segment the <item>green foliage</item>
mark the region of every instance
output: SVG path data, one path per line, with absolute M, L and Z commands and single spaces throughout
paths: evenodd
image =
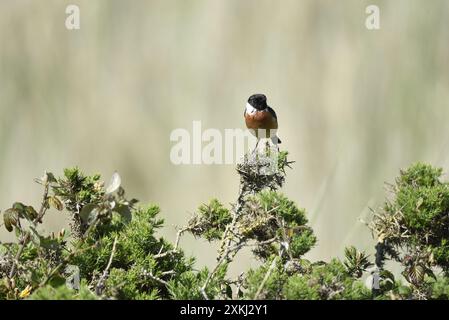
M 232 218 L 229 210 L 224 207 L 217 199 L 212 199 L 208 205 L 204 204 L 198 208 L 198 214 L 196 215 L 190 220 L 189 225 L 190 232 L 196 236 L 201 236 L 209 241 L 218 240 L 222 237 L 227 225 L 231 222 Z
M 362 276 L 363 272 L 373 265 L 369 260 L 369 257 L 363 252 L 358 251 L 355 247 L 351 246 L 346 248 L 345 249 L 345 256 L 346 260 L 344 262 L 346 269 L 349 274 L 357 277 L 358 278 Z
M 292 258 L 298 258 L 310 250 L 316 244 L 316 238 L 311 228 L 307 224 L 306 211 L 297 207 L 295 203 L 282 194 L 275 191 L 264 190 L 248 198 L 243 209 L 243 213 L 240 220 L 239 228 L 242 234 L 247 238 L 262 242 L 272 239 L 279 239 L 280 242 L 287 245 L 289 253 Z M 261 247 L 257 248 L 255 252 L 258 257 L 263 259 L 267 257 L 266 253 L 268 249 L 266 245 Z M 272 247 L 277 245 L 273 242 Z
M 110 276 L 106 282 L 105 291 L 116 298 L 127 299 L 139 298 L 144 299 L 169 298 L 168 292 L 162 281 L 167 281 L 175 274 L 180 274 L 190 270 L 194 260 L 184 258 L 182 252 L 174 252 L 163 257 L 155 258 L 159 253 L 169 251 L 173 249 L 172 245 L 163 239 L 154 237 L 156 230 L 162 226 L 163 220 L 157 218 L 159 211 L 158 206 L 150 206 L 146 208 L 138 208 L 133 213 L 133 220 L 129 223 L 125 223 L 120 215 L 116 215 L 109 225 L 99 228 L 96 235 L 86 240 L 80 240 L 74 245 L 79 247 L 81 254 L 74 256 L 73 263 L 79 266 L 82 277 L 92 278 L 98 275 L 98 270 L 104 270 L 110 258 L 115 239 L 117 239 L 116 250 L 112 260 Z
M 401 174 L 396 183 L 395 201 L 388 209 L 390 212 L 395 209 L 400 210 L 403 214 L 405 227 L 416 236 L 421 235 L 426 236 L 420 242 L 441 244 L 441 239 L 447 236 L 447 228 L 445 229 L 449 221 L 447 214 L 449 207 L 449 184 L 440 180 L 442 176 L 442 168 L 434 168 L 429 165 L 418 163 L 406 170 L 401 171 Z M 416 238 L 413 240 L 420 240 Z
M 74 168 L 70 168 L 64 169 L 64 176 L 58 179 L 58 183 L 54 188 L 55 194 L 63 199 L 69 211 L 74 212 L 79 211 L 84 205 L 98 201 L 104 193 L 103 184 L 100 180 L 100 175 L 96 174 L 91 176 L 86 176 L 76 167 Z
M 431 295 L 428 283 L 426 281 L 427 277 L 435 278 L 434 267 L 441 267 L 446 273 L 449 269 L 449 184 L 442 180 L 443 170 L 426 164 L 418 163 L 405 170 L 401 170 L 400 175 L 396 180 L 396 184 L 392 186 L 393 199 L 387 202 L 382 211 L 376 215 L 370 226 L 379 241 L 380 257 L 393 259 L 401 263 L 404 268 L 402 274 L 412 286 L 414 297 L 419 298 L 429 298 Z
M 431 298 L 434 299 L 442 299 L 446 300 L 449 299 L 449 278 L 447 277 L 438 277 L 435 279 L 430 280 L 431 288 Z
M 170 280 L 168 284 L 168 288 L 172 298 L 178 300 L 202 300 L 203 298 L 200 288 L 210 274 L 210 271 L 206 268 L 204 268 L 198 272 L 192 271 L 183 273 L 179 278 Z M 226 265 L 223 265 L 218 271 L 216 276 L 207 288 L 206 291 L 207 296 L 211 298 L 219 297 L 222 292 L 221 286 L 224 282 L 226 271 Z
M 312 262 L 303 258 L 316 244 L 317 239 L 308 223 L 306 210 L 299 207 L 278 190 L 284 183 L 287 168 L 291 163 L 287 158 L 288 153 L 270 150 L 262 154 L 249 154 L 237 168 L 241 184 L 238 199 L 227 209 L 217 198 L 201 206 L 185 227 L 180 228 L 174 244 L 155 234 L 163 225 L 158 205 L 137 206 L 137 199 L 128 200 L 119 175 L 115 172 L 106 188 L 99 175 L 86 175 L 77 168 L 66 169 L 60 179 L 48 172 L 36 181 L 44 188 L 40 207 L 34 207 L 17 201 L 3 212 L 3 223 L 6 230 L 15 234 L 16 242 L 0 245 L 0 299 L 139 299 L 143 300 L 166 299 L 414 299 L 449 299 L 449 183 L 442 181 L 442 169 L 419 163 L 401 172 L 391 189 L 392 197 L 386 201 L 381 211 L 377 212 L 369 225 L 377 241 L 374 263 L 366 253 L 352 246 L 345 248 L 343 261 L 334 258 L 329 262 Z M 180 238 L 186 232 L 210 241 L 219 241 L 216 263 L 212 268 L 194 269 L 194 257 L 186 257 L 178 247 Z M 228 279 L 227 271 L 241 249 L 250 247 L 255 257 L 262 262 L 261 266 L 241 273 L 237 279 Z M 70 231 L 44 233 L 39 227 L 49 210 L 55 210 L 69 215 L 72 220 Z M 401 273 L 406 282 L 396 279 L 392 272 L 384 268 L 387 259 L 398 261 L 402 267 Z M 273 171 L 273 160 L 277 165 Z
M 348 273 L 344 265 L 336 259 L 328 263 L 321 262 L 312 264 L 306 261 L 300 263 L 309 265 L 301 272 L 290 273 L 281 263 L 277 263 L 275 269 L 271 272 L 262 289 L 260 287 L 264 280 L 268 272 L 271 262 L 269 261 L 258 269 L 249 271 L 247 279 L 247 290 L 245 294 L 248 299 L 256 298 L 256 293 L 259 291 L 257 298 L 266 299 L 320 300 L 343 299 L 370 299 L 372 296 L 371 291 L 362 283 Z
M 272 300 L 284 298 L 283 289 L 288 279 L 288 275 L 284 270 L 281 262 L 273 257 L 271 257 L 260 267 L 256 269 L 249 269 L 244 285 L 246 289 L 244 296 L 248 299 L 267 299 Z M 260 287 L 262 283 L 264 287 Z M 270 268 L 272 268 L 270 272 Z
M 286 299 L 319 299 L 330 300 L 347 299 L 351 300 L 358 299 L 368 299 L 372 298 L 371 291 L 358 281 L 348 273 L 344 265 L 335 258 L 331 262 L 322 264 L 316 264 L 312 266 L 311 271 L 302 275 L 295 275 L 289 278 L 285 286 L 284 293 Z
M 98 300 L 97 296 L 91 291 L 89 289 L 85 282 L 83 282 L 78 290 L 74 290 L 69 288 L 65 285 L 61 285 L 56 287 L 49 285 L 39 288 L 30 295 L 27 299 L 32 300 Z
M 75 284 L 75 290 L 68 289 L 69 279 L 68 269 L 74 265 L 78 271 L 77 275 L 88 288 L 94 292 L 94 297 L 128 299 L 146 299 L 171 298 L 166 285 L 169 280 L 191 270 L 193 259 L 186 259 L 181 250 L 174 250 L 173 245 L 162 238 L 155 237 L 155 232 L 163 225 L 163 220 L 158 218 L 159 208 L 155 205 L 135 208 L 135 200 L 128 201 L 125 197 L 125 191 L 120 186 L 120 178 L 116 173 L 105 190 L 98 175 L 85 176 L 77 168 L 65 170 L 63 178 L 55 179 L 52 174 L 46 173 L 38 182 L 44 186 L 43 202 L 38 214 L 28 206 L 16 202 L 8 212 L 5 219 L 11 223 L 6 228 L 15 227 L 18 242 L 8 245 L 1 245 L 0 268 L 1 285 L 0 290 L 0 298 L 19 299 L 31 296 L 37 299 L 83 299 L 89 297 L 83 287 Z M 37 228 L 46 211 L 51 208 L 62 211 L 64 204 L 69 213 L 78 218 L 72 226 L 75 235 L 68 244 L 65 230 L 56 234 L 44 235 Z M 81 214 L 86 207 L 90 207 L 89 212 L 95 212 L 94 218 L 84 221 Z M 28 226 L 24 227 L 20 220 L 28 220 Z M 79 233 L 81 227 L 83 232 Z

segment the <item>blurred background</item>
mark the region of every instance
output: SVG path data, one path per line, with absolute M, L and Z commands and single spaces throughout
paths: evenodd
M 159 203 L 166 223 L 160 234 L 174 241 L 177 226 L 183 225 L 199 205 L 216 196 L 227 205 L 236 199 L 239 181 L 233 165 L 173 165 L 170 161 L 170 132 L 178 127 L 192 131 L 192 120 L 201 120 L 203 128 L 244 128 L 243 111 L 247 98 L 254 93 L 265 93 L 279 116 L 281 145 L 296 162 L 289 172 L 283 192 L 307 211 L 319 242 L 307 257 L 324 260 L 342 255 L 344 246 L 351 244 L 371 252 L 375 241 L 360 219 L 370 220 L 370 207 L 375 209 L 382 205 L 385 195 L 384 183 L 395 179 L 400 169 L 418 161 L 426 161 L 449 170 L 449 2 L 412 0 L 279 1 L 253 0 L 204 1 L 164 0 L 154 1 L 82 0 L 64 1 L 3 0 L 0 4 L 0 209 L 5 211 L 15 200 L 38 206 L 42 189 L 32 181 L 46 170 L 60 175 L 63 168 L 77 165 L 86 173 L 101 173 L 107 182 L 116 169 L 128 194 L 146 203 Z M 198 266 L 212 265 L 215 259 L 215 245 L 185 236 L 180 244 L 187 252 L 198 257 Z M 65 7 L 70 4 L 79 5 L 82 29 L 71 31 L 65 28 Z M 372 3 L 380 7 L 380 30 L 367 30 L 365 8 Z M 67 226 L 66 215 L 51 211 L 44 229 L 55 230 Z M 257 265 L 247 254 L 242 254 L 232 273 Z M 2 227 L 0 241 L 13 239 Z

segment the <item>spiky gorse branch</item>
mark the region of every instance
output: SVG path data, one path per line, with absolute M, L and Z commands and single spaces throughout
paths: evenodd
M 138 206 L 136 199 L 128 200 L 118 174 L 114 174 L 106 188 L 98 175 L 86 176 L 78 168 L 66 169 L 59 179 L 49 172 L 36 181 L 43 187 L 42 203 L 36 208 L 17 201 L 2 213 L 5 230 L 16 233 L 16 242 L 0 244 L 0 299 L 246 299 L 447 299 L 449 295 L 448 259 L 449 201 L 449 184 L 441 180 L 442 171 L 420 163 L 404 170 L 391 188 L 392 196 L 375 216 L 370 225 L 376 240 L 375 268 L 369 256 L 353 247 L 345 248 L 345 260 L 333 259 L 328 262 L 307 260 L 303 257 L 317 241 L 308 223 L 305 210 L 300 208 L 279 191 L 285 180 L 285 168 L 292 164 L 287 159 L 287 153 L 271 150 L 267 154 L 249 154 L 237 168 L 240 178 L 240 189 L 236 202 L 228 208 L 215 199 L 206 204 L 201 205 L 185 227 L 179 229 L 174 244 L 154 234 L 164 221 L 158 217 L 159 209 L 156 205 Z M 194 258 L 187 258 L 180 248 L 180 239 L 185 232 L 219 243 L 216 263 L 212 268 L 194 269 Z M 228 267 L 243 248 L 251 249 L 254 257 L 262 263 L 259 267 L 241 271 L 238 277 L 231 279 L 226 275 Z M 55 210 L 71 218 L 71 230 L 47 233 L 42 230 L 41 224 Z M 390 259 L 400 263 L 408 285 L 403 285 L 383 264 Z
M 378 260 L 392 259 L 400 263 L 404 267 L 403 276 L 411 285 L 413 297 L 421 299 L 430 298 L 432 294 L 430 282 L 436 281 L 435 268 L 439 267 L 447 274 L 449 270 L 449 183 L 442 181 L 442 169 L 429 166 L 429 165 L 419 163 L 406 170 L 402 170 L 394 185 L 390 185 L 390 191 L 394 198 L 386 202 L 382 210 L 375 215 L 370 227 L 378 243 L 378 252 L 382 257 Z
M 4 226 L 10 232 L 15 231 L 17 242 L 0 244 L 0 299 L 18 299 L 30 297 L 53 297 L 61 295 L 66 298 L 122 298 L 126 299 L 168 297 L 167 283 L 173 276 L 183 272 L 191 271 L 191 260 L 186 260 L 178 250 L 169 257 L 160 254 L 162 250 L 173 250 L 173 246 L 162 238 L 158 239 L 154 237 L 154 231 L 162 225 L 162 220 L 155 218 L 159 211 L 155 205 L 144 208 L 136 206 L 136 200 L 127 200 L 119 175 L 115 173 L 106 188 L 98 175 L 86 176 L 76 168 L 65 170 L 63 178 L 56 178 L 50 172 L 35 181 L 43 186 L 43 198 L 39 209 L 17 202 L 3 213 Z M 72 219 L 71 233 L 64 231 L 47 235 L 38 228 L 51 208 L 69 213 Z
M 209 299 L 207 289 L 210 283 L 221 270 L 221 275 L 239 251 L 246 247 L 251 247 L 255 256 L 264 262 L 271 260 L 272 266 L 269 270 L 270 274 L 276 263 L 281 263 L 287 268 L 300 270 L 299 258 L 315 244 L 316 240 L 312 230 L 308 225 L 304 210 L 298 208 L 292 201 L 276 191 L 283 185 L 285 178 L 285 168 L 292 164 L 287 159 L 287 152 L 279 152 L 271 150 L 269 154 L 254 152 L 246 155 L 243 160 L 236 168 L 240 176 L 240 190 L 236 203 L 229 209 L 225 208 L 217 199 L 213 199 L 209 204 L 200 206 L 199 210 L 190 220 L 187 226 L 182 229 L 211 241 L 216 240 L 220 241 L 216 264 L 200 288 L 201 293 L 205 299 Z M 230 281 L 223 281 L 222 294 L 220 298 L 229 298 L 241 296 L 243 287 L 242 283 L 235 294 L 230 293 L 229 285 Z M 260 294 L 264 286 L 256 294 Z

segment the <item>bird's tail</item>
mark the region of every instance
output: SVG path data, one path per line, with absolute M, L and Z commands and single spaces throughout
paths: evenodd
M 275 144 L 280 144 L 282 143 L 279 137 L 277 136 L 273 136 L 271 139 L 274 145 Z

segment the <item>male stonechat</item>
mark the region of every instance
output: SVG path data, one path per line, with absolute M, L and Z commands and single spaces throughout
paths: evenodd
M 256 149 L 261 138 L 270 138 L 276 145 L 281 143 L 280 139 L 276 135 L 278 127 L 278 123 L 277 116 L 275 112 L 271 107 L 267 105 L 267 97 L 263 94 L 255 94 L 249 97 L 244 113 L 245 122 L 247 127 L 253 135 L 255 135 L 258 140 L 256 145 Z

